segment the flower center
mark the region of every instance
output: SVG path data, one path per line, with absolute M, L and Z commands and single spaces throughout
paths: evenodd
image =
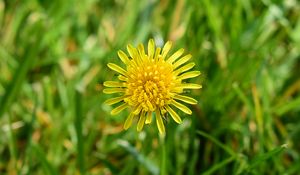
M 155 111 L 156 108 L 162 107 L 166 104 L 170 103 L 172 97 L 170 91 L 174 87 L 172 69 L 172 65 L 164 61 L 153 62 L 154 60 L 144 62 L 142 65 L 136 66 L 129 66 L 128 71 L 129 77 L 127 83 L 127 89 L 124 95 L 129 96 L 124 100 L 130 105 L 137 109 L 137 112 L 144 111 Z

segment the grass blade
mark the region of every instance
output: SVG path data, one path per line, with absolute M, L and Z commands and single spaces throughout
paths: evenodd
M 51 164 L 47 159 L 45 154 L 40 147 L 36 144 L 32 144 L 31 147 L 31 149 L 32 151 L 39 160 L 42 165 L 42 166 L 44 170 L 45 174 L 54 175 L 58 175 L 58 172 L 57 171 Z
M 82 112 L 81 95 L 79 91 L 77 90 L 76 89 L 75 96 L 75 119 L 74 123 L 76 132 L 77 140 L 77 164 L 79 168 L 79 170 L 81 174 L 85 174 L 85 168 L 84 153 L 84 149 L 82 131 Z
M 236 157 L 236 153 L 224 144 L 219 141 L 212 136 L 202 131 L 198 130 L 197 133 L 198 134 L 202 136 L 207 138 L 220 147 L 224 150 L 231 155 Z
M 211 168 L 203 173 L 203 175 L 209 175 L 213 173 L 219 169 L 223 167 L 229 163 L 235 160 L 237 158 L 234 156 L 230 156 L 230 157 L 224 160 L 217 164 L 216 164 Z
M 154 175 L 158 175 L 159 174 L 159 170 L 158 167 L 148 160 L 145 156 L 141 154 L 132 146 L 127 141 L 123 140 L 118 140 L 117 143 L 128 152 L 140 163 L 145 166 L 146 169 Z
M 275 107 L 277 108 L 273 109 L 276 114 L 280 116 L 281 116 L 286 113 L 292 110 L 300 109 L 300 97 L 299 97 L 297 98 L 296 98 L 287 103 L 284 103 L 286 104 L 279 106 L 281 107 Z
M 10 105 L 14 100 L 18 94 L 21 87 L 26 77 L 26 75 L 30 68 L 32 64 L 36 58 L 35 54 L 36 54 L 35 50 L 31 49 L 29 49 L 29 50 L 25 56 L 23 62 L 21 63 L 20 64 L 15 73 L 12 80 L 6 89 L 6 91 L 1 101 L 0 106 L 0 119 L 3 115 L 8 109 Z
M 281 146 L 270 151 L 271 152 L 264 153 L 259 155 L 252 161 L 251 162 L 248 168 L 246 169 L 249 171 L 257 166 L 262 163 L 273 157 L 277 156 L 279 154 L 284 150 L 287 148 L 287 144 L 285 144 Z

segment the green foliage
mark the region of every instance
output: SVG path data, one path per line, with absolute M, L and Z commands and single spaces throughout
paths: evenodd
M 300 170 L 300 78 L 300 3 L 296 0 L 260 0 L 256 1 L 244 0 L 235 1 L 199 0 L 178 0 L 152 1 L 98 0 L 75 1 L 69 0 L 0 0 L 0 174 L 174 174 L 178 175 L 183 174 L 297 174 Z M 166 137 L 159 136 L 155 123 L 145 126 L 144 131 L 138 133 L 135 125 L 127 131 L 123 131 L 123 123 L 129 113 L 125 112 L 117 116 L 110 116 L 111 107 L 102 103 L 111 96 L 102 94 L 102 82 L 116 78 L 115 74 L 106 67 L 107 62 L 121 63 L 117 57 L 117 50 L 125 50 L 127 44 L 147 43 L 149 38 L 154 38 L 159 47 L 168 40 L 173 41 L 174 49 L 185 48 L 186 53 L 191 53 L 196 64 L 194 69 L 202 71 L 201 76 L 190 81 L 203 85 L 203 89 L 187 92 L 198 101 L 198 105 L 191 106 L 193 113 L 190 117 L 180 113 L 184 124 L 178 125 L 168 118 L 165 119 L 166 129 Z

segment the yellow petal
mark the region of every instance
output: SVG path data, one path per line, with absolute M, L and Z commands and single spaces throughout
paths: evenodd
M 103 93 L 107 94 L 120 93 L 124 93 L 125 91 L 125 89 L 121 88 L 105 88 L 103 91 Z
M 132 112 L 136 115 L 138 115 L 142 109 L 142 105 L 140 105 Z
M 156 121 L 158 129 L 160 134 L 164 135 L 165 133 L 165 129 L 161 115 L 159 110 L 156 110 Z
M 172 100 L 171 104 L 175 106 L 175 107 L 179 109 L 183 112 L 190 115 L 191 113 L 192 115 L 192 112 L 189 108 L 182 104 L 177 102 L 178 101 Z
M 166 109 L 170 114 L 174 121 L 178 123 L 178 124 L 182 123 L 182 121 L 178 114 L 170 107 L 168 106 L 166 106 Z
M 123 127 L 126 131 L 132 124 L 132 122 L 134 115 L 133 113 L 130 113 L 125 122 Z
M 174 71 L 174 75 L 178 75 L 178 74 L 182 73 L 191 69 L 195 66 L 195 63 L 191 62 L 193 63 L 190 63 L 181 67 L 178 69 Z
M 176 87 L 172 89 L 173 94 L 174 93 L 179 93 L 177 94 L 182 93 L 183 93 L 183 88 L 179 87 Z
M 150 39 L 148 43 L 148 55 L 149 59 L 152 59 L 154 55 L 155 48 L 155 44 L 153 39 Z
M 104 103 L 108 105 L 112 105 L 120 102 L 126 97 L 124 96 L 120 96 L 122 97 L 117 97 L 106 100 Z
M 146 101 L 147 107 L 148 107 L 150 111 L 154 111 L 154 108 L 152 104 L 149 100 Z
M 121 82 L 111 81 L 105 81 L 103 85 L 107 87 L 125 87 L 125 84 Z
M 127 108 L 128 106 L 128 104 L 127 103 L 123 103 L 123 104 L 115 108 L 111 111 L 111 115 L 115 115 L 119 113 L 123 110 Z
M 155 61 L 158 61 L 159 59 L 160 54 L 159 56 L 161 49 L 161 48 L 157 47 L 155 53 L 154 57 Z
M 202 87 L 202 85 L 190 83 L 183 83 L 185 84 L 181 84 L 179 87 L 183 89 L 201 89 Z
M 125 76 L 127 75 L 127 71 L 124 70 L 124 69 L 117 65 L 112 63 L 108 63 L 107 66 L 111 69 Z
M 152 112 L 150 111 L 151 112 L 147 112 L 147 115 L 145 123 L 148 124 L 150 124 L 152 121 Z
M 167 62 L 172 63 L 176 60 L 184 53 L 184 49 L 182 48 L 180 49 L 176 52 L 170 57 L 168 58 Z
M 184 73 L 176 78 L 176 79 L 180 80 L 192 78 L 199 76 L 201 73 L 200 71 L 192 71 Z
M 145 123 L 146 117 L 144 111 L 140 116 L 137 127 L 137 131 L 141 131 Z
M 176 69 L 176 68 L 190 60 L 192 56 L 191 54 L 187 54 L 189 55 L 185 55 L 185 56 L 181 58 L 177 61 L 174 63 L 173 68 Z
M 119 80 L 124 81 L 128 81 L 128 78 L 124 77 L 126 76 L 120 75 L 118 77 Z
M 130 62 L 129 58 L 127 56 L 124 52 L 120 50 L 119 52 L 118 50 L 118 55 L 121 60 L 124 64 L 129 64 Z
M 197 100 L 194 99 L 190 97 L 177 94 L 172 98 L 179 100 L 180 100 L 186 103 L 191 104 L 197 104 Z
M 135 59 L 133 58 L 136 58 L 136 52 L 137 54 L 136 47 L 135 49 L 132 45 L 128 44 L 130 45 L 127 45 L 127 50 L 129 54 L 131 57 L 131 58 Z
M 130 55 L 133 60 L 133 64 L 137 65 L 137 66 L 142 64 L 140 54 L 139 56 L 138 50 L 131 45 L 129 45 L 131 44 L 127 45 L 127 49 Z
M 164 59 L 170 50 L 172 46 L 172 42 L 168 41 L 164 46 L 162 52 L 162 59 Z
M 138 51 L 141 56 L 144 56 L 145 54 L 145 52 L 143 44 L 139 44 L 138 47 Z

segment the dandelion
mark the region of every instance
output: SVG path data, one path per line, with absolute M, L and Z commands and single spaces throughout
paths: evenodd
M 198 84 L 187 83 L 183 82 L 184 80 L 195 77 L 200 76 L 200 71 L 189 71 L 196 65 L 193 62 L 187 63 L 192 57 L 190 54 L 183 56 L 184 49 L 180 49 L 170 56 L 168 58 L 168 53 L 171 48 L 172 44 L 169 40 L 164 46 L 163 49 L 156 47 L 153 39 L 150 39 L 148 43 L 148 48 L 146 53 L 143 45 L 139 44 L 137 49 L 130 45 L 127 46 L 129 57 L 122 51 L 118 51 L 118 56 L 125 65 L 125 69 L 113 63 L 108 63 L 108 67 L 121 75 L 117 76 L 119 81 L 108 81 L 104 82 L 104 86 L 108 87 L 102 91 L 107 94 L 119 93 L 121 96 L 109 99 L 105 103 L 109 105 L 113 105 L 118 103 L 121 104 L 111 111 L 111 115 L 115 115 L 127 108 L 130 108 L 130 113 L 124 124 L 124 129 L 127 130 L 132 124 L 134 118 L 138 118 L 137 130 L 141 131 L 144 125 L 152 123 L 152 114 L 155 113 L 156 123 L 160 134 L 165 134 L 165 128 L 162 120 L 169 114 L 175 122 L 180 124 L 182 121 L 178 114 L 175 112 L 174 107 L 177 108 L 183 112 L 190 115 L 192 112 L 188 107 L 181 103 L 182 102 L 189 104 L 197 104 L 196 100 L 190 97 L 182 95 L 184 93 L 184 89 L 200 89 L 202 86 Z

